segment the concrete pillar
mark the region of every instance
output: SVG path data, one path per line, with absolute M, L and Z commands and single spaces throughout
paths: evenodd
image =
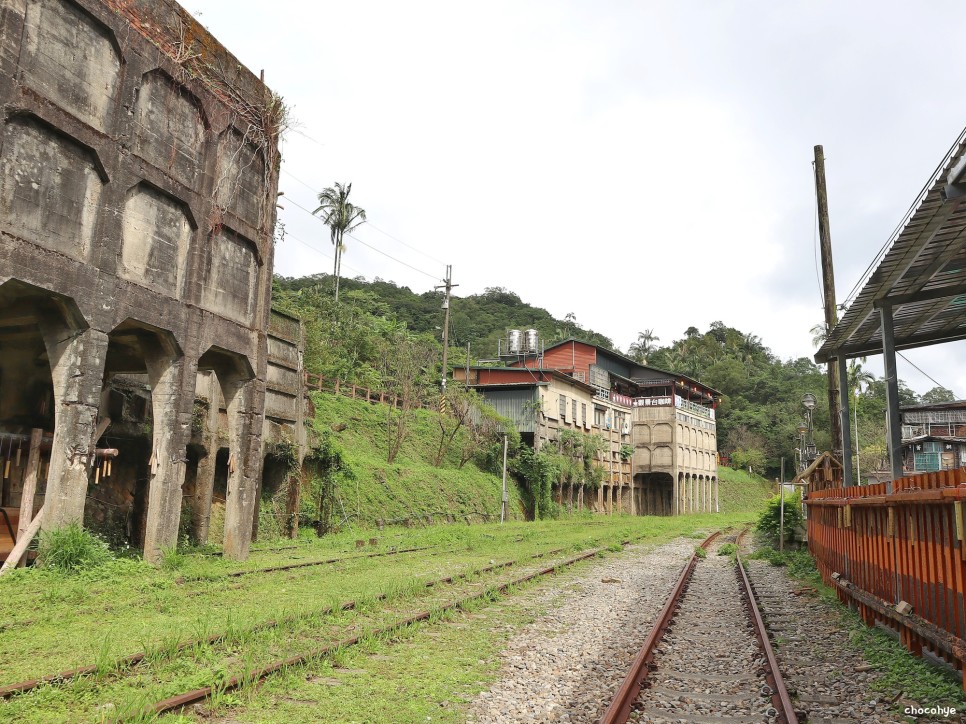
M 716 477 L 713 482 L 714 482 L 714 505 L 715 507 L 714 512 L 720 512 L 719 495 L 719 482 Z
M 178 353 L 154 340 L 145 339 L 142 346 L 152 394 L 153 433 L 151 462 L 149 468 L 148 504 L 144 544 L 144 559 L 153 563 L 160 562 L 163 549 L 177 546 L 181 513 L 182 493 L 186 469 L 186 448 L 189 437 L 194 395 L 194 379 L 187 380 L 185 358 Z
M 242 379 L 235 377 L 221 381 L 228 413 L 230 459 L 225 514 L 224 555 L 229 558 L 243 560 L 247 557 L 251 541 L 252 522 L 262 465 L 261 440 L 262 416 L 254 411 L 262 408 L 257 401 L 264 396 L 264 384 L 254 379 Z
M 57 529 L 73 523 L 82 524 L 95 442 L 93 436 L 97 423 L 108 338 L 103 332 L 91 329 L 80 331 L 69 327 L 61 321 L 42 320 L 40 326 L 51 369 L 54 397 L 54 428 L 44 507 L 42 530 Z
M 208 401 L 208 412 L 205 418 L 202 436 L 202 443 L 206 451 L 203 457 L 199 459 L 195 485 L 195 496 L 192 502 L 192 519 L 195 537 L 199 544 L 205 545 L 208 540 L 213 491 L 218 448 L 217 434 L 220 414 L 221 394 L 219 383 L 214 372 L 207 372 L 206 394 Z

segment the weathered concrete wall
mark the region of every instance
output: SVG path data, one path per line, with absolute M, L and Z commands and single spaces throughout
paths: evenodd
M 236 464 L 229 486 L 226 517 L 235 522 L 226 552 L 238 558 L 248 555 L 252 503 L 260 477 L 274 214 L 277 185 L 279 108 L 267 88 L 180 7 L 169 0 L 0 0 L 0 356 L 7 334 L 26 334 L 34 345 L 42 338 L 54 389 L 54 436 L 43 523 L 47 527 L 81 519 L 91 477 L 92 431 L 106 418 L 104 378 L 116 373 L 146 374 L 151 384 L 153 423 L 145 531 L 146 557 L 156 560 L 161 547 L 175 543 L 198 370 L 213 369 L 228 390 L 229 441 Z M 15 431 L 35 421 L 10 417 L 0 410 L 0 425 Z

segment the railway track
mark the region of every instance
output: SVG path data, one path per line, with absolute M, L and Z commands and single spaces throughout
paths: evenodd
M 744 569 L 730 558 L 716 555 L 719 546 L 738 541 L 711 537 L 701 545 L 708 552 L 705 560 L 696 553 L 689 560 L 628 674 L 601 720 L 602 724 L 630 722 L 774 722 L 781 724 L 797 724 L 798 720 L 785 686 Z
M 136 666 L 149 657 L 148 652 L 140 651 L 115 659 L 108 668 L 100 664 L 91 664 L 7 685 L 0 686 L 0 700 L 31 691 L 43 685 L 59 686 L 84 676 L 95 675 L 106 668 L 114 672 L 122 672 Z M 280 619 L 270 619 L 249 628 L 247 633 L 257 633 L 290 625 L 310 616 L 321 616 L 357 610 L 360 606 L 359 601 L 349 600 L 337 606 L 306 614 Z M 505 561 L 463 573 L 448 576 L 425 582 L 424 588 L 432 588 L 487 574 L 517 565 L 516 561 Z M 194 651 L 203 646 L 217 644 L 230 638 L 229 632 L 225 631 L 200 639 L 194 639 L 181 642 L 174 649 L 175 654 Z M 553 549 L 532 556 L 532 560 L 543 558 L 561 553 L 563 549 Z M 381 602 L 389 600 L 389 594 L 381 594 L 376 596 L 373 602 Z M 279 567 L 268 570 L 280 570 Z
M 518 560 L 505 561 L 420 583 L 423 593 L 406 593 L 401 599 L 383 595 L 363 602 L 349 601 L 329 609 L 301 613 L 290 619 L 270 620 L 246 629 L 227 631 L 195 640 L 179 642 L 161 652 L 137 652 L 110 662 L 99 662 L 0 687 L 0 704 L 21 702 L 8 712 L 14 717 L 31 716 L 40 711 L 31 702 L 34 690 L 80 686 L 87 701 L 100 700 L 94 719 L 108 712 L 114 721 L 139 720 L 170 711 L 263 679 L 298 663 L 321 658 L 369 639 L 392 634 L 420 621 L 433 620 L 449 611 L 461 610 L 477 601 L 503 596 L 517 586 L 600 554 L 603 548 L 595 547 L 574 553 L 555 547 Z M 173 671 L 201 664 L 196 681 L 204 679 L 204 670 L 212 668 L 211 661 L 224 658 L 227 662 L 270 661 L 226 679 L 226 667 L 213 667 L 217 673 L 210 685 L 172 696 L 171 684 L 164 684 Z M 153 704 L 144 706 L 152 690 L 163 695 Z M 263 652 L 249 660 L 245 654 L 252 645 Z M 265 658 L 275 650 L 281 655 L 275 659 Z M 132 701 L 141 700 L 136 709 L 129 707 Z M 522 569 L 512 578 L 505 573 Z M 62 698 L 73 698 L 66 690 Z M 340 618 L 346 611 L 351 618 Z

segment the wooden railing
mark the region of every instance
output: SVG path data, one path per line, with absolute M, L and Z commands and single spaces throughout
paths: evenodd
M 385 404 L 392 405 L 398 408 L 402 406 L 402 400 L 396 396 L 387 392 L 341 382 L 340 379 L 326 378 L 319 374 L 305 372 L 304 379 L 307 390 L 323 391 L 332 394 L 345 396 L 350 398 L 363 400 L 372 404 Z M 437 409 L 437 406 L 426 401 L 420 401 L 413 405 L 414 408 L 433 410 Z
M 889 493 L 887 483 L 812 491 L 806 495 L 809 548 L 826 583 L 835 588 L 841 600 L 853 604 L 870 627 L 877 622 L 898 632 L 902 643 L 917 657 L 926 649 L 963 671 L 966 689 L 966 522 L 963 515 L 966 498 L 966 468 L 907 477 L 893 482 Z

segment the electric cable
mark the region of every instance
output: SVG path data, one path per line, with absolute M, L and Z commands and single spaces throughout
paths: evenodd
M 900 352 L 897 351 L 896 354 L 909 364 L 915 369 L 928 379 L 933 382 L 937 386 L 946 389 L 951 389 L 940 383 L 934 378 L 927 373 L 910 360 L 904 355 Z
M 423 256 L 435 262 L 446 265 L 445 262 L 411 245 L 406 242 L 374 225 L 372 222 L 367 220 L 366 226 L 384 235 Z M 295 181 L 314 193 L 318 193 L 311 185 L 296 176 L 286 169 L 282 167 L 281 171 Z
M 437 282 L 438 276 L 422 270 L 385 252 L 357 237 L 351 234 L 345 234 L 346 236 L 380 254 L 410 269 L 426 276 Z M 288 202 L 305 212 L 324 225 L 324 221 L 318 217 L 305 207 L 290 198 L 286 198 Z

